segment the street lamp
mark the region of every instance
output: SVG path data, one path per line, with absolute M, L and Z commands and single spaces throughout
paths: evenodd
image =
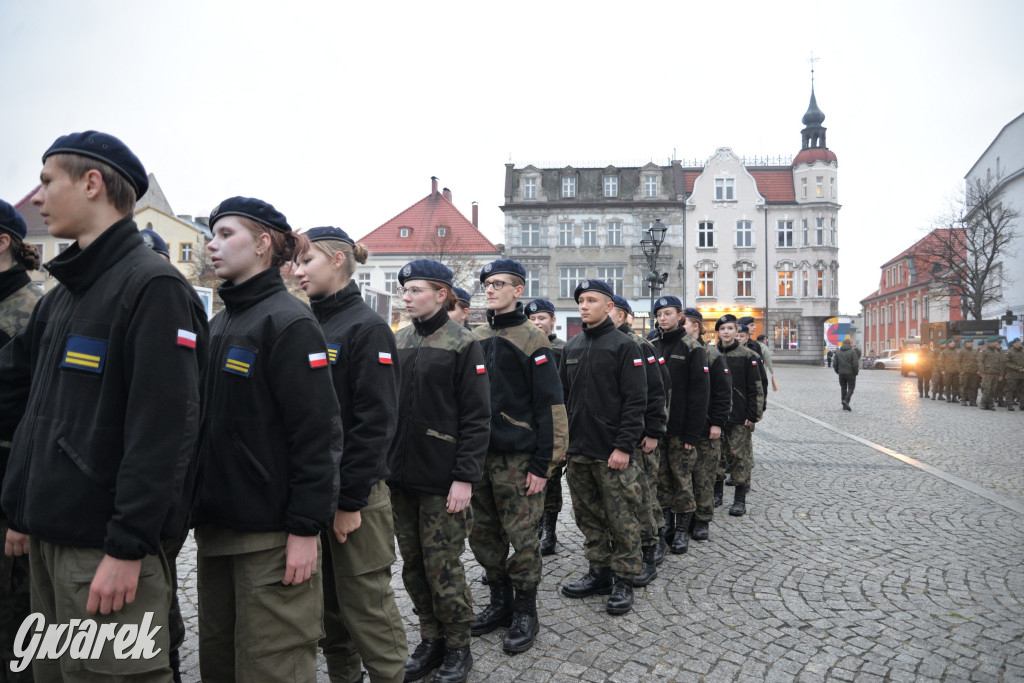
M 649 271 L 646 277 L 650 291 L 650 312 L 653 319 L 654 304 L 659 292 L 668 278 L 668 273 L 658 273 L 658 260 L 663 242 L 668 228 L 661 223 L 660 219 L 656 219 L 654 224 L 646 232 L 646 238 L 639 240 L 642 252 L 646 258 Z M 650 321 L 653 329 L 653 320 Z

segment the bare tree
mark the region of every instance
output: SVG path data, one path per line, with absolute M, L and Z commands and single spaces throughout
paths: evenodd
M 959 297 L 963 310 L 975 319 L 981 319 L 983 309 L 1002 298 L 1002 287 L 1008 283 L 1003 273 L 1002 263 L 1005 258 L 1013 255 L 1009 248 L 1014 239 L 1020 213 L 1017 208 L 1002 201 L 999 195 L 1000 177 L 986 181 L 979 179 L 968 182 L 962 194 L 957 197 L 949 211 L 941 218 L 932 238 L 923 242 L 919 252 L 925 262 L 930 263 L 934 297 L 938 299 Z
M 439 261 L 452 270 L 454 284 L 465 289 L 472 293 L 478 280 L 480 265 L 475 258 L 474 254 L 459 250 L 459 239 L 452 234 L 449 227 L 444 236 L 438 235 L 436 231 L 430 241 L 426 246 L 427 252 L 424 257 Z

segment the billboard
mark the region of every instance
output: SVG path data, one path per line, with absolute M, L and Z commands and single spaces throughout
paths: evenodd
M 826 320 L 824 324 L 824 340 L 826 350 L 837 350 L 843 341 L 850 338 L 850 332 L 852 321 L 852 317 L 833 317 Z

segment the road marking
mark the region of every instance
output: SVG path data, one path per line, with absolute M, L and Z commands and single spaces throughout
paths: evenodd
M 951 474 L 940 469 L 848 432 L 776 401 L 772 401 L 772 405 L 786 410 L 828 430 L 864 445 L 886 455 L 890 456 L 963 489 L 1020 514 L 1024 516 L 1024 504 L 1012 498 L 1000 494 L 974 483 Z

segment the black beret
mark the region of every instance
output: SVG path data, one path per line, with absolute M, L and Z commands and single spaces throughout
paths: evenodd
M 255 221 L 271 229 L 284 233 L 288 233 L 292 231 L 285 216 L 268 203 L 258 199 L 236 196 L 223 201 L 212 210 L 209 219 L 209 226 L 212 230 L 217 220 L 226 216 L 233 215 L 245 217 Z
M 660 298 L 656 301 L 652 314 L 656 314 L 661 308 L 674 307 L 682 310 L 683 306 L 681 301 L 677 296 L 668 295 Z
M 580 295 L 585 292 L 597 292 L 605 295 L 612 301 L 614 297 L 614 291 L 606 282 L 598 280 L 581 280 L 578 284 L 574 292 L 574 299 L 578 304 Z
M 526 280 L 526 271 L 523 265 L 518 261 L 511 259 L 499 259 L 484 266 L 480 273 L 480 282 L 483 283 L 485 279 L 493 275 L 502 273 L 516 276 Z
M 548 313 L 554 316 L 555 314 L 555 309 L 554 305 L 550 300 L 542 298 L 537 298 L 530 302 L 525 308 L 527 316 L 537 313 Z
M 738 318 L 737 322 L 740 324 L 749 326 L 750 324 L 754 323 L 755 318 L 751 316 L 746 316 Z
M 407 280 L 425 280 L 437 282 L 453 288 L 453 273 L 448 267 L 437 261 L 429 259 L 418 259 L 406 264 L 399 272 L 398 278 L 400 285 L 404 285 Z
M 632 310 L 630 305 L 627 300 L 622 297 L 617 295 L 613 295 L 613 300 L 616 307 L 626 311 L 627 314 L 632 315 Z
M 727 323 L 737 323 L 737 317 L 731 314 L 725 314 L 716 321 L 715 326 L 715 330 L 718 331 L 721 325 Z
M 695 308 L 688 307 L 683 310 L 683 314 L 686 318 L 691 319 L 697 320 L 703 322 L 703 317 L 699 310 Z
M 749 334 L 749 326 L 745 323 L 737 321 L 737 332 Z
M 343 229 L 331 226 L 311 228 L 304 233 L 310 242 L 329 240 L 341 241 L 354 246 L 355 243 Z
M 10 204 L 0 199 L 0 229 L 9 233 L 23 240 L 26 236 L 27 232 L 27 226 L 23 218 L 17 210 Z
M 471 305 L 471 296 L 468 291 L 462 288 L 458 287 L 453 287 L 453 291 L 455 292 L 457 300 L 469 306 Z
M 158 253 L 170 257 L 168 246 L 166 242 L 154 231 L 148 228 L 139 231 L 144 241 L 149 248 Z
M 111 135 L 91 130 L 85 132 L 73 133 L 59 137 L 47 150 L 42 157 L 43 163 L 50 155 L 64 153 L 85 156 L 108 164 L 127 180 L 135 190 L 137 200 L 148 191 L 148 176 L 141 162 L 131 150 L 119 139 Z

